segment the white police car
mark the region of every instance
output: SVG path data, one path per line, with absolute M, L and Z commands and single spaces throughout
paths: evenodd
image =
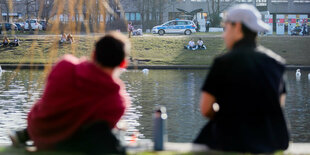
M 196 32 L 196 26 L 193 21 L 187 20 L 171 20 L 161 25 L 153 27 L 152 32 L 154 34 L 164 35 L 166 33 L 179 33 L 187 35 L 189 35 Z

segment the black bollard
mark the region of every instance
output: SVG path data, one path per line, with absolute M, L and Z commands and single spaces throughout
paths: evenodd
M 164 142 L 166 141 L 165 128 L 165 122 L 167 118 L 166 109 L 165 107 L 160 107 L 156 109 L 153 119 L 154 121 L 153 139 L 154 143 L 154 149 L 155 151 L 159 151 L 164 150 Z

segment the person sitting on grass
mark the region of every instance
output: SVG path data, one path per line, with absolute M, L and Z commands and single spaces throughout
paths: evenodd
M 185 45 L 184 47 L 185 49 L 192 50 L 196 50 L 197 48 L 197 47 L 193 39 L 191 39 L 186 47 Z
M 5 36 L 3 40 L 3 46 L 5 47 L 9 45 L 10 41 L 6 36 Z
M 71 44 L 75 41 L 74 40 L 71 34 L 68 34 L 67 39 L 66 41 Z
M 65 42 L 66 42 L 67 38 L 67 35 L 64 33 L 63 33 L 59 42 L 61 44 Z
M 129 56 L 130 44 L 128 38 L 119 32 L 112 32 L 107 34 L 98 41 L 92 54 L 91 60 L 79 59 L 71 55 L 66 55 L 54 66 L 49 74 L 43 95 L 34 105 L 28 114 L 27 123 L 28 125 L 26 129 L 14 132 L 10 136 L 13 146 L 24 146 L 27 141 L 31 139 L 38 150 L 52 150 L 70 152 L 79 152 L 89 154 L 125 154 L 125 148 L 121 146 L 119 141 L 111 131 L 116 125 L 129 105 L 129 100 L 126 92 L 124 83 L 118 78 L 120 68 L 125 68 L 127 63 L 127 57 Z
M 143 35 L 142 29 L 135 29 L 137 30 L 133 30 L 132 35 L 134 36 Z
M 197 49 L 206 49 L 206 47 L 203 42 L 201 38 L 199 38 L 199 40 L 197 42 Z
M 12 47 L 19 46 L 19 38 L 18 40 L 17 36 L 15 36 L 13 42 L 10 42 L 9 44 L 11 47 L 14 46 Z

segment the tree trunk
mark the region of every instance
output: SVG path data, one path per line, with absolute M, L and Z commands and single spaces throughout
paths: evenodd
M 220 0 L 217 0 L 217 14 L 221 13 L 220 12 Z
M 139 6 L 140 6 L 141 17 L 141 21 L 142 29 L 145 30 L 146 30 L 145 27 L 145 23 L 144 19 L 145 15 L 144 4 L 145 4 L 145 0 L 141 0 L 141 2 Z
M 30 20 L 29 11 L 29 7 L 31 6 L 28 6 L 32 3 L 30 2 L 32 1 L 26 0 L 26 11 L 28 22 L 29 33 L 32 34 L 33 34 L 33 32 Z

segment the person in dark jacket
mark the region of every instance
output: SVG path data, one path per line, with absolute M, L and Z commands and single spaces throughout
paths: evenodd
M 269 26 L 262 21 L 260 13 L 254 6 L 246 4 L 242 4 L 230 8 L 226 13 L 224 20 L 225 31 L 223 37 L 227 48 L 229 52 L 215 59 L 209 72 L 202 88 L 201 103 L 201 113 L 210 120 L 203 128 L 197 137 L 194 142 L 207 145 L 211 149 L 236 152 L 263 153 L 272 153 L 278 150 L 284 150 L 288 148 L 289 140 L 289 135 L 286 123 L 283 114 L 283 109 L 286 91 L 283 76 L 285 68 L 284 65 L 284 59 L 268 49 L 257 45 L 256 40 L 258 32 L 265 32 L 269 30 Z
M 8 44 L 12 47 L 13 45 L 13 47 L 18 46 L 19 46 L 19 38 L 18 40 L 17 36 L 15 36 L 13 41 Z

